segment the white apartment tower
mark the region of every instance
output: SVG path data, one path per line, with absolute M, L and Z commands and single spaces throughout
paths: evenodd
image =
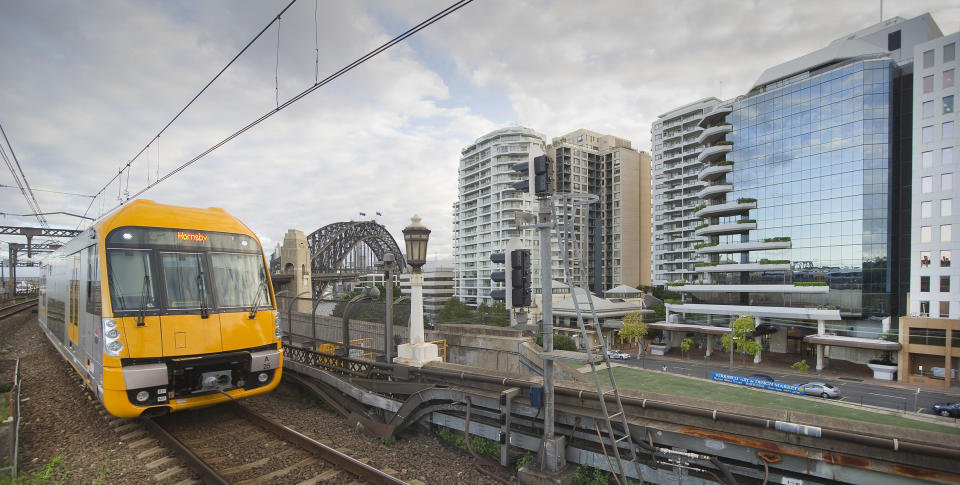
M 654 207 L 653 236 L 653 285 L 658 286 L 677 281 L 694 281 L 696 274 L 694 265 L 700 259 L 696 256 L 694 245 L 704 241 L 693 233 L 701 217 L 693 213 L 700 202 L 699 192 L 707 185 L 699 175 L 704 165 L 700 156 L 704 149 L 701 139 L 704 131 L 700 121 L 713 112 L 720 103 L 717 98 L 709 97 L 683 106 L 660 115 L 652 127 L 653 171 L 653 203 Z
M 960 67 L 957 60 L 957 47 L 960 42 L 960 33 L 954 33 L 914 46 L 913 105 L 913 189 L 911 211 L 911 277 L 908 315 L 915 316 L 960 319 L 960 267 L 951 264 L 953 256 L 960 253 L 960 232 L 954 237 L 953 229 L 960 231 L 960 210 L 957 172 L 960 167 L 960 130 L 956 109 L 960 92 L 957 82 L 957 73 Z
M 539 240 L 536 231 L 519 231 L 515 223 L 515 216 L 518 211 L 537 212 L 537 202 L 532 195 L 515 190 L 512 185 L 520 179 L 514 176 L 511 167 L 545 153 L 545 139 L 542 134 L 524 127 L 509 127 L 486 134 L 462 150 L 458 170 L 459 192 L 458 201 L 454 203 L 454 295 L 469 306 L 476 306 L 485 301 L 489 305 L 494 302 L 488 295 L 495 286 L 490 278 L 491 271 L 502 270 L 504 266 L 490 262 L 490 254 L 504 250 L 510 237 L 520 237 L 522 247 L 531 249 L 533 287 L 540 288 Z

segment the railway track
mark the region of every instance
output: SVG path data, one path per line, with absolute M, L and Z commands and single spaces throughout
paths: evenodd
M 404 484 L 406 483 L 367 464 L 282 425 L 235 402 L 156 418 L 145 418 L 141 420 L 156 437 L 168 446 L 204 484 L 266 484 L 270 483 L 301 484 L 347 483 Z M 174 477 L 179 464 L 171 459 L 170 478 Z
M 29 309 L 36 307 L 39 300 L 35 298 L 30 300 L 23 302 L 10 305 L 0 309 L 0 319 L 3 319 Z

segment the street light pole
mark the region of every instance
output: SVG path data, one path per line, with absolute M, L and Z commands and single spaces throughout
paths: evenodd
M 393 282 L 392 271 L 395 265 L 395 255 L 391 252 L 386 252 L 383 257 L 383 265 L 385 281 L 386 297 L 385 326 L 384 349 L 384 361 L 388 363 L 392 361 L 392 350 L 393 346 L 392 335 L 393 301 Z
M 411 310 L 409 328 L 409 343 L 398 346 L 398 355 L 393 362 L 412 366 L 420 367 L 429 362 L 440 361 L 439 350 L 435 344 L 426 343 L 424 339 L 423 304 L 422 292 L 423 282 L 422 266 L 426 263 L 426 253 L 428 238 L 431 231 L 420 224 L 421 218 L 415 215 L 411 219 L 411 225 L 403 229 L 407 253 L 407 262 L 411 267 Z

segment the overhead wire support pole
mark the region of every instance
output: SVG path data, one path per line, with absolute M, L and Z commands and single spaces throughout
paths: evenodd
M 188 161 L 183 163 L 170 172 L 161 177 L 152 184 L 132 195 L 128 198 L 135 198 L 192 164 L 214 151 L 255 126 L 320 88 L 331 82 L 347 72 L 436 22 L 473 1 L 474 0 L 459 0 L 452 5 L 441 11 L 373 50 L 308 88 L 295 95 L 286 101 L 217 143 Z M 119 204 L 111 209 L 118 207 L 123 204 Z

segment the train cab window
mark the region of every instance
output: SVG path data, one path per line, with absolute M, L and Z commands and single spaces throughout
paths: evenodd
M 195 309 L 209 306 L 209 293 L 206 277 L 203 273 L 200 253 L 161 253 L 161 261 L 168 308 L 173 310 L 180 309 Z
M 263 264 L 260 254 L 219 253 L 211 252 L 210 256 L 211 270 L 218 303 L 220 307 L 233 307 L 250 308 L 255 305 L 259 306 L 271 306 L 268 286 Z
M 107 253 L 108 261 L 108 282 L 110 287 L 111 299 L 114 311 L 125 311 L 156 310 L 158 307 L 153 284 L 153 277 L 150 265 L 150 251 L 146 250 L 122 249 L 108 249 Z
M 94 244 L 87 249 L 87 254 L 88 268 L 87 273 L 86 312 L 95 315 L 101 315 L 101 301 L 100 286 L 99 263 L 97 248 Z

